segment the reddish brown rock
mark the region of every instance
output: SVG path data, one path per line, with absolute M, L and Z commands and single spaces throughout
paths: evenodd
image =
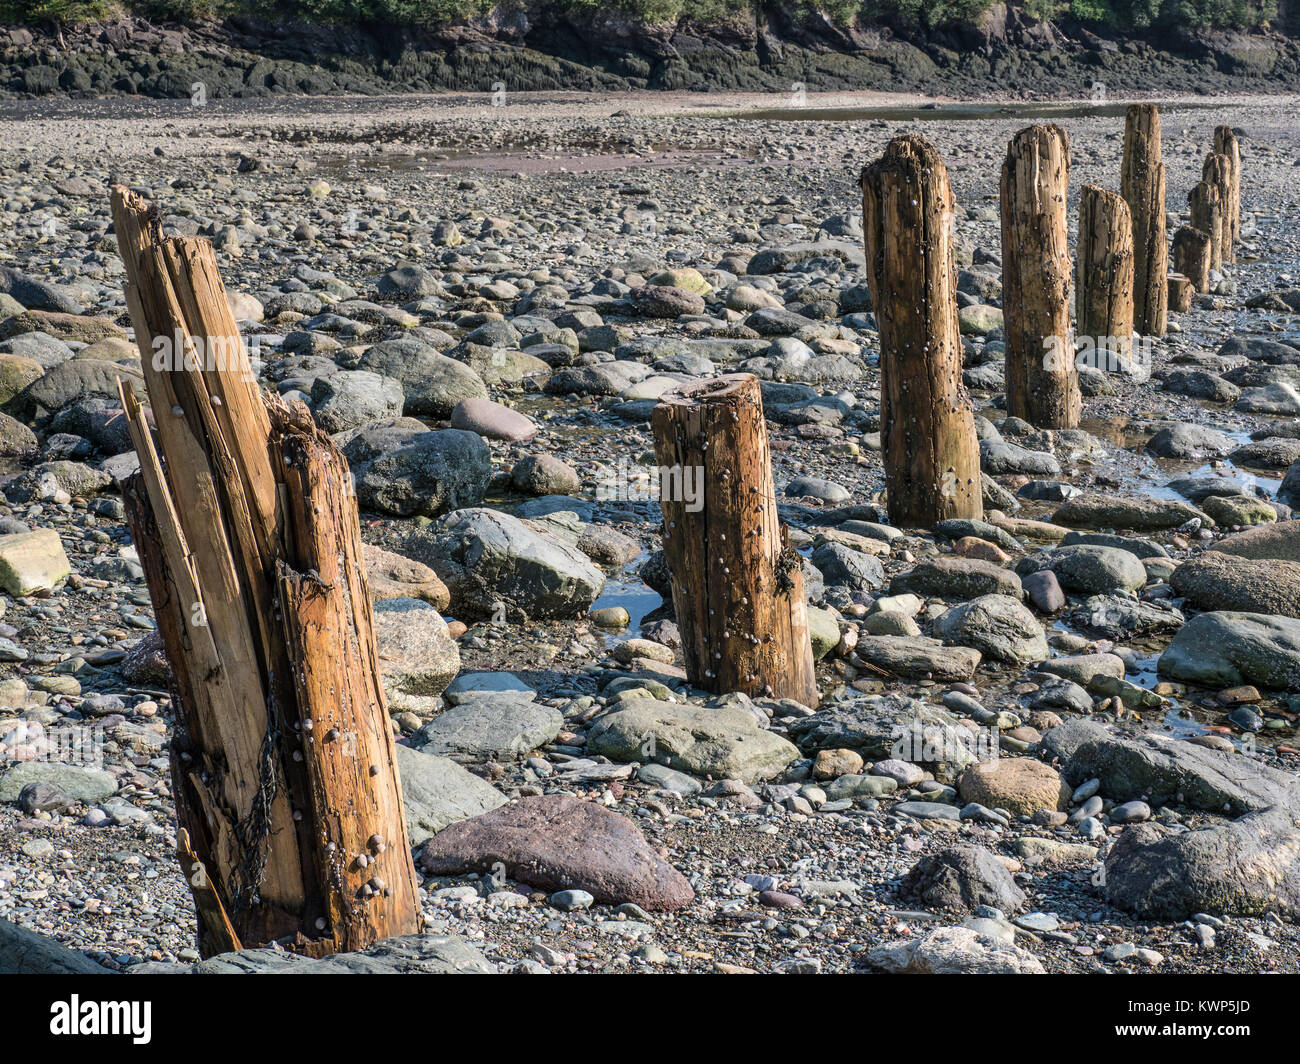
M 1011 560 L 1009 555 L 994 543 L 972 536 L 964 536 L 954 542 L 954 553 L 958 556 L 978 559 L 993 562 L 1000 565 L 1006 564 Z
M 639 288 L 632 289 L 628 297 L 638 313 L 645 317 L 662 318 L 675 318 L 684 315 L 697 315 L 705 312 L 705 301 L 699 294 L 679 287 L 660 285 L 647 285 Z
M 474 432 L 485 438 L 515 442 L 525 442 L 537 435 L 538 427 L 530 418 L 514 409 L 485 398 L 468 397 L 458 402 L 451 412 L 450 422 L 451 427 Z
M 598 902 L 612 904 L 632 902 L 650 911 L 673 911 L 690 903 L 696 895 L 682 875 L 658 855 L 631 820 L 593 803 L 562 795 L 533 796 L 447 827 L 425 843 L 417 855 L 417 866 L 427 875 L 450 875 L 489 871 L 499 862 L 511 879 L 549 891 L 577 888 L 588 891 Z

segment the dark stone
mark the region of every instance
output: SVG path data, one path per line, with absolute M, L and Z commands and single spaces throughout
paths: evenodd
M 1015 913 L 1023 907 L 1026 895 L 1015 883 L 1008 869 L 987 848 L 971 845 L 956 845 L 928 855 L 917 862 L 902 881 L 899 891 L 900 897 L 906 903 L 920 905 L 927 909 L 972 911 L 983 905 L 995 907 L 1006 913 Z
M 1066 599 L 1055 573 L 1050 568 L 1022 577 L 1022 586 L 1031 603 L 1042 613 L 1055 613 L 1066 606 Z
M 1300 809 L 1300 787 L 1292 776 L 1246 757 L 1154 735 L 1133 739 L 1107 735 L 1085 740 L 1072 752 L 1062 774 L 1073 787 L 1095 777 L 1101 781 L 1101 793 L 1118 802 L 1142 799 L 1154 806 L 1170 803 L 1221 814 L 1238 816 L 1277 805 L 1292 803 Z M 1055 729 L 1045 737 L 1044 746 L 1060 729 Z
M 25 812 L 30 814 L 38 812 L 64 812 L 73 804 L 71 799 L 56 787 L 42 782 L 32 782 L 24 786 L 18 796 L 18 805 Z
M 84 307 L 56 285 L 24 274 L 12 268 L 0 266 L 0 291 L 11 296 L 28 309 L 39 309 L 71 314 L 81 314 L 86 311 Z
M 890 585 L 890 595 L 907 593 L 961 600 L 967 600 L 987 594 L 1003 594 L 1018 599 L 1022 596 L 1022 584 L 1018 574 L 993 563 L 979 559 L 952 557 L 940 557 L 920 563 L 912 570 L 894 577 Z
M 129 683 L 145 686 L 166 687 L 170 685 L 172 677 L 161 634 L 154 630 L 141 638 L 127 653 L 121 664 L 121 672 L 124 679 Z
M 1228 824 L 1219 824 L 1176 834 L 1157 824 L 1147 822 L 1124 830 L 1112 848 L 1104 865 L 1106 900 L 1145 919 L 1180 921 L 1200 912 L 1253 916 L 1275 911 L 1293 920 L 1300 911 L 1300 838 L 1294 811 L 1284 805 L 1250 814 Z
M 764 890 L 759 893 L 758 898 L 760 904 L 768 907 L 779 908 L 802 908 L 802 900 L 794 895 L 775 890 Z
M 1104 741 L 1111 737 L 1105 726 L 1095 721 L 1087 719 L 1073 719 L 1047 731 L 1040 742 L 1039 751 L 1044 760 L 1065 762 L 1071 759 L 1079 748 L 1093 740 Z

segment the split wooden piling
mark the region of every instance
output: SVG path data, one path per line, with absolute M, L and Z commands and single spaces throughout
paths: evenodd
M 1224 214 L 1221 183 L 1213 179 L 1218 176 L 1217 169 L 1211 171 L 1211 180 L 1200 180 L 1187 195 L 1192 227 L 1206 234 L 1209 241 L 1209 270 L 1218 272 L 1222 267 Z M 1224 157 L 1210 156 L 1219 159 Z
M 1231 208 L 1232 190 L 1232 163 L 1227 155 L 1217 152 L 1210 152 L 1203 161 L 1202 180 L 1216 189 L 1218 202 L 1217 231 L 1211 233 L 1213 243 L 1212 260 L 1217 261 L 1216 270 L 1232 260 L 1232 226 L 1229 216 Z
M 1228 161 L 1226 187 L 1222 193 L 1225 213 L 1223 262 L 1231 264 L 1236 262 L 1236 248 L 1240 238 L 1241 216 L 1241 193 L 1242 165 L 1238 138 L 1230 126 L 1222 125 L 1215 128 L 1214 143 L 1214 152 L 1225 156 Z
M 172 671 L 175 716 L 171 758 L 179 825 L 178 852 L 197 904 L 201 953 L 278 943 L 310 957 L 364 948 L 381 938 L 419 930 L 420 909 L 375 642 L 356 505 L 346 461 L 328 436 L 317 429 L 305 407 L 258 393 L 209 243 L 203 239 L 163 236 L 156 212 L 126 187 L 112 191 L 114 228 L 127 273 L 126 294 L 156 428 L 156 445 L 141 405 L 125 387 L 119 392 L 141 469 L 123 488 L 128 515 Z

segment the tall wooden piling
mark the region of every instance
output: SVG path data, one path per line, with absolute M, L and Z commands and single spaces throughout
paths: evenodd
M 1129 207 L 1120 195 L 1088 184 L 1081 191 L 1077 247 L 1076 326 L 1078 336 L 1090 338 L 1098 360 L 1110 355 L 1125 359 L 1132 358 L 1134 257 Z M 1117 368 L 1099 364 L 1097 368 Z
M 1214 151 L 1228 159 L 1227 186 L 1223 193 L 1225 219 L 1223 257 L 1223 262 L 1231 264 L 1236 262 L 1236 248 L 1240 239 L 1241 221 L 1241 195 L 1242 165 L 1238 138 L 1230 126 L 1222 125 L 1215 128 Z
M 1010 142 L 1000 177 L 1004 329 L 1006 333 L 1006 389 L 1008 413 L 1041 428 L 1077 428 L 1081 403 L 1068 301 L 1072 265 L 1068 245 L 1066 200 L 1070 162 L 1068 134 L 1057 125 L 1035 125 L 1018 133 Z
M 751 374 L 733 374 L 664 392 L 652 415 L 656 458 L 660 467 L 664 550 L 671 576 L 672 595 L 688 677 L 698 687 L 717 693 L 741 691 L 754 696 L 789 698 L 812 707 L 818 700 L 801 562 L 778 515 L 759 379 Z
M 1216 180 L 1203 180 L 1195 185 L 1188 194 L 1188 203 L 1192 227 L 1206 234 L 1209 240 L 1209 270 L 1216 271 L 1221 270 L 1223 247 L 1222 237 L 1224 220 L 1221 184 Z M 1212 171 L 1211 178 L 1218 177 L 1217 173 Z M 1224 157 L 1211 156 L 1220 159 Z
M 907 134 L 891 141 L 882 157 L 865 168 L 861 176 L 866 267 L 880 338 L 882 441 L 889 516 L 896 525 L 928 528 L 945 518 L 982 517 L 982 489 L 974 418 L 962 381 L 962 349 L 956 307 L 956 269 L 953 240 L 955 202 L 945 167 L 935 148 L 922 138 Z
M 1120 193 L 1129 205 L 1134 241 L 1134 318 L 1136 331 L 1144 336 L 1163 337 L 1167 324 L 1167 290 L 1168 254 L 1166 220 L 1166 173 L 1162 158 L 1161 127 L 1158 108 L 1151 104 L 1133 104 L 1127 110 Z
M 1233 164 L 1228 155 L 1218 152 L 1210 152 L 1203 163 L 1202 180 L 1215 187 L 1218 197 L 1217 233 L 1211 233 L 1213 243 L 1212 260 L 1217 259 L 1216 269 L 1221 269 L 1223 265 L 1233 260 L 1233 227 L 1231 216 L 1233 195 Z
M 172 670 L 176 719 L 171 756 L 179 826 L 178 853 L 196 901 L 202 953 L 277 943 L 312 957 L 366 947 L 381 938 L 419 930 L 420 910 L 376 649 L 356 506 L 345 459 L 304 408 L 259 394 L 207 240 L 163 236 L 157 214 L 137 195 L 118 185 L 112 193 L 114 228 L 127 273 L 126 294 L 157 430 L 157 445 L 140 406 L 124 387 L 120 394 L 141 469 L 124 487 L 127 512 Z

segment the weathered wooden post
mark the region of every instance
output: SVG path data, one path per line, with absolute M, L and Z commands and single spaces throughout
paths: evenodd
M 312 956 L 362 948 L 384 937 L 418 931 L 420 909 L 373 630 L 356 506 L 346 460 L 305 410 L 259 394 L 207 240 L 163 236 L 156 215 L 139 196 L 118 185 L 112 195 L 114 226 L 127 274 L 126 294 L 157 429 L 157 449 L 139 403 L 122 387 L 120 396 L 142 469 L 123 487 L 127 511 L 173 674 L 176 719 L 171 754 L 179 826 L 177 850 L 198 908 L 200 950 L 205 954 L 272 943 Z
M 1228 158 L 1227 186 L 1225 192 L 1225 228 L 1223 261 L 1230 264 L 1236 262 L 1236 246 L 1240 239 L 1241 193 L 1241 180 L 1242 174 L 1240 148 L 1237 136 L 1229 125 L 1221 125 L 1215 128 L 1214 151 Z
M 752 374 L 733 374 L 664 392 L 652 415 L 664 526 L 663 546 L 671 577 L 672 595 L 689 681 L 707 691 L 793 699 L 812 708 L 818 701 L 801 562 L 778 515 L 760 385 Z
M 1218 271 L 1222 265 L 1223 206 L 1221 186 L 1215 181 L 1203 179 L 1195 185 L 1188 195 L 1191 226 L 1207 234 L 1209 241 L 1209 270 Z M 1209 158 L 1223 158 L 1213 155 Z
M 1081 402 L 1068 302 L 1072 266 L 1068 245 L 1066 199 L 1069 170 L 1069 135 L 1057 125 L 1035 125 L 1018 133 L 1010 143 L 1000 176 L 1004 329 L 1006 333 L 1006 392 L 1008 413 L 1041 428 L 1076 428 L 1080 418 Z
M 1134 253 L 1129 208 L 1120 195 L 1088 184 L 1081 191 L 1077 247 L 1076 328 L 1079 337 L 1089 338 L 1099 359 L 1114 355 L 1127 360 L 1132 358 Z M 1104 368 L 1111 370 L 1119 367 L 1107 364 Z
M 983 516 L 978 444 L 973 416 L 962 381 L 962 351 L 956 307 L 956 269 L 953 240 L 955 202 L 945 167 L 935 148 L 922 138 L 910 135 L 893 138 L 882 157 L 866 167 L 861 174 L 866 270 L 880 337 L 882 444 L 890 519 L 899 526 L 929 528 L 943 519 Z
M 1206 232 L 1189 225 L 1182 225 L 1176 232 L 1173 239 L 1173 270 L 1185 277 L 1196 292 L 1209 292 L 1209 274 L 1211 262 L 1211 238 Z
M 1133 104 L 1127 110 L 1121 185 L 1121 194 L 1129 205 L 1134 239 L 1134 319 L 1136 331 L 1142 335 L 1159 337 L 1165 334 L 1167 323 L 1167 290 L 1168 254 L 1165 205 L 1166 195 L 1166 173 L 1162 159 L 1161 126 L 1157 106 L 1150 104 Z
M 1168 277 L 1168 310 L 1182 313 L 1190 310 L 1194 288 L 1189 278 L 1179 272 L 1169 272 Z
M 1215 187 L 1218 194 L 1218 232 L 1210 234 L 1217 251 L 1218 270 L 1232 259 L 1232 223 L 1230 218 L 1232 195 L 1232 162 L 1227 155 L 1217 152 L 1212 152 L 1207 155 L 1203 165 L 1202 180 Z M 1212 250 L 1212 260 L 1216 257 Z

